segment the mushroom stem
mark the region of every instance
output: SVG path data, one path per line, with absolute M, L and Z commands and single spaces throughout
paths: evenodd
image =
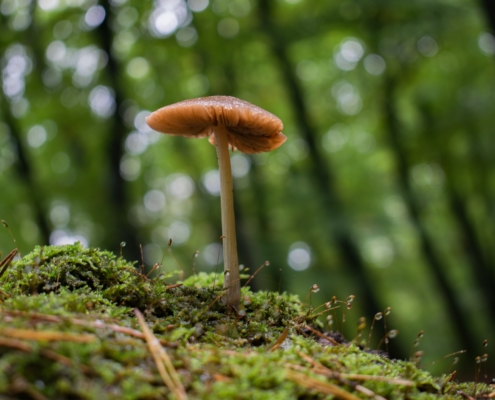
M 233 307 L 237 309 L 240 301 L 240 282 L 236 238 L 234 208 L 233 199 L 233 182 L 228 144 L 228 136 L 226 128 L 221 125 L 214 127 L 214 131 L 220 176 L 222 229 L 223 245 L 224 267 L 224 287 L 227 291 L 223 300 L 226 305 Z

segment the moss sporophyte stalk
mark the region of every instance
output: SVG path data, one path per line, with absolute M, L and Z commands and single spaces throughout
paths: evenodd
M 76 245 L 38 247 L 21 259 L 5 262 L 0 280 L 0 397 L 8 399 L 26 398 L 41 399 L 255 399 L 372 398 L 445 399 L 488 396 L 492 390 L 484 384 L 456 384 L 451 375 L 435 376 L 418 368 L 415 362 L 392 360 L 379 353 L 363 351 L 357 341 L 336 343 L 337 336 L 324 331 L 316 316 L 319 311 L 313 313 L 294 296 L 269 292 L 254 293 L 242 287 L 240 307 L 237 314 L 217 299 L 223 294 L 222 283 L 212 274 L 199 273 L 181 281 L 174 280 L 176 273 L 159 273 L 151 279 L 140 273 L 133 264 L 109 252 Z

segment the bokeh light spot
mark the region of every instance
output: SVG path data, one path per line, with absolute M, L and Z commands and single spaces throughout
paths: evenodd
M 144 77 L 148 74 L 149 70 L 149 63 L 145 58 L 141 57 L 136 57 L 129 61 L 127 65 L 126 70 L 127 74 L 132 78 L 136 79 L 140 79 Z
M 358 62 L 362 57 L 364 53 L 364 48 L 358 40 L 351 38 L 344 40 L 340 47 L 340 51 L 344 59 L 349 62 Z
M 191 11 L 195 12 L 199 12 L 203 11 L 207 8 L 209 4 L 209 0 L 188 0 L 188 6 Z
M 374 137 L 370 134 L 364 131 L 360 131 L 353 134 L 352 139 L 352 143 L 357 152 L 364 154 L 369 153 L 373 151 L 375 147 L 375 141 Z
M 117 18 L 118 23 L 123 27 L 128 28 L 132 26 L 138 19 L 139 18 L 139 14 L 137 10 L 133 7 L 126 7 L 119 11 Z
M 84 20 L 87 26 L 92 29 L 97 27 L 104 21 L 106 13 L 104 8 L 102 6 L 98 5 L 94 5 L 88 9 L 85 15 Z
M 81 243 L 85 247 L 87 247 L 89 243 L 88 239 L 84 236 L 80 234 L 75 234 L 68 230 L 57 229 L 51 233 L 49 241 L 51 245 L 62 245 L 73 244 L 77 242 Z
M 145 152 L 148 147 L 148 143 L 147 136 L 142 133 L 134 131 L 128 135 L 125 141 L 125 148 L 128 153 L 132 155 L 139 155 Z
M 485 32 L 485 33 L 480 34 L 478 38 L 478 45 L 482 51 L 483 52 L 488 55 L 494 55 L 495 53 L 495 36 L 489 33 Z
M 71 22 L 67 20 L 63 20 L 56 23 L 53 29 L 53 34 L 56 39 L 61 40 L 67 39 L 71 34 L 73 30 L 73 27 Z
M 217 30 L 220 36 L 226 39 L 231 39 L 238 35 L 240 28 L 238 21 L 234 18 L 228 17 L 220 20 L 217 27 Z
M 188 224 L 182 221 L 174 221 L 169 227 L 168 231 L 169 235 L 173 242 L 173 244 L 177 244 L 177 245 L 185 243 L 190 238 L 191 230 Z
M 299 161 L 304 159 L 308 156 L 309 152 L 308 144 L 305 140 L 301 139 L 296 139 L 291 141 L 287 144 L 285 148 L 288 155 L 295 161 Z
M 44 127 L 40 125 L 35 125 L 29 129 L 27 136 L 27 140 L 30 147 L 34 148 L 38 148 L 40 147 L 46 142 L 47 138 L 47 133 Z
M 293 270 L 300 271 L 306 270 L 310 266 L 311 262 L 311 251 L 309 247 L 306 243 L 302 242 L 295 242 L 290 246 L 287 260 L 288 264 Z
M 114 96 L 113 90 L 103 85 L 99 85 L 92 89 L 89 96 L 89 104 L 93 113 L 102 118 L 107 118 L 111 116 L 115 111 L 116 106 Z
M 207 189 L 208 193 L 214 196 L 219 196 L 220 194 L 220 175 L 218 170 L 210 170 L 203 176 L 202 180 L 203 186 Z
M 59 0 L 38 0 L 37 5 L 44 11 L 52 11 L 59 7 Z
M 244 17 L 248 15 L 250 13 L 251 9 L 251 5 L 249 0 L 230 0 L 228 3 L 228 7 L 230 14 L 234 16 L 235 17 Z
M 317 64 L 312 61 L 308 60 L 302 60 L 297 64 L 296 71 L 297 74 L 300 79 L 308 81 L 313 80 L 318 76 L 319 69 Z
M 322 143 L 325 150 L 331 153 L 336 152 L 342 149 L 345 144 L 348 140 L 349 136 L 349 131 L 345 126 L 341 124 L 334 125 L 323 137 Z
M 24 220 L 21 224 L 20 231 L 21 235 L 25 241 L 32 243 L 36 243 L 35 242 L 40 240 L 39 237 L 39 229 L 37 225 L 34 221 L 27 219 L 28 220 Z
M 128 181 L 133 181 L 137 179 L 140 175 L 141 171 L 141 163 L 139 159 L 127 156 L 124 156 L 120 163 L 120 174 L 122 178 Z
M 146 117 L 151 114 L 151 112 L 146 110 L 142 110 L 135 115 L 134 120 L 134 126 L 139 132 L 143 133 L 147 133 L 152 131 L 152 129 L 147 125 L 146 121 Z
M 202 258 L 208 267 L 215 267 L 223 262 L 223 249 L 221 244 L 217 243 L 211 243 L 206 245 L 202 252 L 200 253 Z
M 384 237 L 375 237 L 366 241 L 365 245 L 364 254 L 365 259 L 375 265 L 376 267 L 383 268 L 389 267 L 392 263 L 395 257 L 395 253 L 392 242 L 388 238 L 383 236 Z
M 364 60 L 364 66 L 367 72 L 371 74 L 372 75 L 380 75 L 384 72 L 386 68 L 386 64 L 384 59 L 380 56 L 376 54 L 369 54 Z
M 422 54 L 428 57 L 432 57 L 436 55 L 437 54 L 439 49 L 437 43 L 432 37 L 428 36 L 423 36 L 418 40 L 417 45 L 418 51 Z
M 151 212 L 159 212 L 165 207 L 166 203 L 166 199 L 165 195 L 162 191 L 153 189 L 149 191 L 145 194 L 143 199 L 144 205 L 147 210 Z
M 14 100 L 13 98 L 11 105 L 11 109 L 12 115 L 16 118 L 21 118 L 27 114 L 30 108 L 30 104 L 28 100 L 25 98 L 15 98 Z
M 179 24 L 176 16 L 174 12 L 169 11 L 165 11 L 158 14 L 154 19 L 153 23 L 157 33 L 161 36 L 168 36 L 172 34 L 177 28 Z
M 13 0 L 3 0 L 0 4 L 0 11 L 4 16 L 8 16 L 11 15 L 17 11 L 18 5 L 17 1 Z
M 188 175 L 182 174 L 173 174 L 172 176 L 168 177 L 167 182 L 168 180 L 168 192 L 174 197 L 181 200 L 184 200 L 190 197 L 194 192 L 194 183 L 192 179 Z
M 65 172 L 69 169 L 70 165 L 70 158 L 67 153 L 63 152 L 58 152 L 53 155 L 53 156 L 50 163 L 52 170 L 56 173 L 61 174 Z
M 235 155 L 231 157 L 231 159 L 232 175 L 236 178 L 240 178 L 246 176 L 249 172 L 251 165 L 250 159 L 246 156 L 242 154 L 235 154 Z
M 362 107 L 362 101 L 358 91 L 353 85 L 345 81 L 339 81 L 333 85 L 331 90 L 334 97 L 337 101 L 338 110 L 345 115 L 356 115 L 361 111 Z
M 178 30 L 176 34 L 176 38 L 179 45 L 183 47 L 190 47 L 194 45 L 196 43 L 198 36 L 196 29 L 192 27 L 186 27 Z
M 194 97 L 200 96 L 204 94 L 209 90 L 210 84 L 208 78 L 204 75 L 200 74 L 196 74 L 189 79 L 187 83 L 187 89 L 190 95 Z
M 69 223 L 71 216 L 70 210 L 68 205 L 64 202 L 59 201 L 55 201 L 52 205 L 49 213 L 50 219 L 53 225 L 58 228 L 65 227 Z
M 143 249 L 144 261 L 146 265 L 153 265 L 161 260 L 163 256 L 163 252 L 161 248 L 155 244 L 151 243 L 144 245 Z

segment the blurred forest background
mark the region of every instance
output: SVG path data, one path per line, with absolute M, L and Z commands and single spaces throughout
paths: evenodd
M 273 153 L 248 156 L 236 152 L 232 155 L 240 262 L 252 272 L 267 260 L 271 263 L 254 278 L 253 287 L 297 293 L 307 302 L 311 285 L 318 284 L 321 290 L 311 296 L 313 305 L 355 294 L 354 308 L 347 311 L 345 331 L 351 339 L 359 316 L 366 315 L 369 326 L 376 312 L 392 308 L 386 327 L 400 330 L 396 355 L 408 357 L 419 330 L 426 331 L 418 350 L 425 350 L 424 364 L 465 348 L 464 365 L 473 372 L 474 357 L 487 352 L 483 339 L 495 346 L 495 66 L 495 3 L 466 0 L 411 1 L 393 0 L 154 0 L 0 0 L 0 60 L 2 87 L 0 94 L 0 218 L 7 221 L 22 253 L 28 253 L 37 244 L 81 242 L 117 252 L 124 241 L 123 256 L 141 263 L 140 244 L 148 267 L 162 260 L 164 270 L 213 271 L 219 263 L 221 230 L 218 174 L 215 150 L 207 141 L 164 136 L 148 129 L 144 119 L 152 110 L 188 98 L 218 94 L 236 96 L 269 110 L 283 120 L 288 141 Z M 6 229 L 0 226 L 0 251 L 5 255 L 16 246 Z M 447 372 L 452 359 L 437 363 L 441 372 Z M 166 251 L 169 238 L 173 238 L 172 254 Z M 342 329 L 339 316 L 333 327 Z

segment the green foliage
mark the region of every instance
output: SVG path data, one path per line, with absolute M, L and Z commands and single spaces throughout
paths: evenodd
M 92 248 L 86 249 L 77 243 L 73 245 L 39 247 L 8 267 L 7 273 L 0 279 L 2 298 L 0 314 L 0 395 L 7 399 L 23 397 L 70 399 L 160 399 L 172 397 L 159 375 L 146 343 L 140 335 L 141 328 L 131 309 L 140 308 L 144 313 L 147 324 L 165 347 L 191 399 L 281 399 L 326 398 L 320 387 L 298 381 L 296 373 L 325 385 L 338 385 L 349 395 L 362 393 L 356 384 L 386 398 L 445 399 L 463 398 L 460 393 L 488 393 L 488 388 L 482 384 L 460 386 L 444 377 L 435 377 L 410 362 L 386 359 L 383 355 L 365 352 L 354 344 L 327 345 L 305 332 L 302 326 L 312 322 L 311 314 L 295 297 L 268 292 L 253 293 L 243 288 L 243 316 L 227 311 L 216 298 L 221 291 L 213 286 L 216 277 L 202 273 L 177 284 L 166 284 L 166 274 L 160 274 L 151 279 L 139 273 L 132 264 L 108 252 Z M 278 339 L 285 328 L 291 332 L 283 342 Z M 270 351 L 277 342 L 281 346 L 276 351 Z

